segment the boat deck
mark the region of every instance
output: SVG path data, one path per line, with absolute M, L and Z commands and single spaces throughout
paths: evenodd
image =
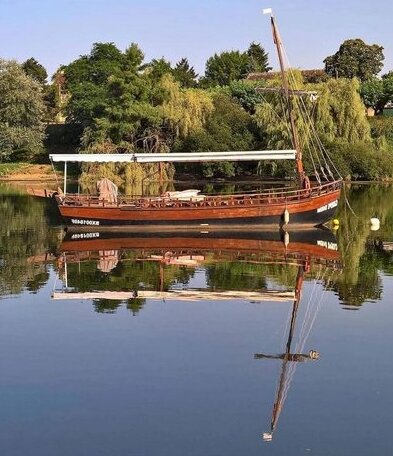
M 69 206 L 98 207 L 112 208 L 129 209 L 141 208 L 145 209 L 156 208 L 154 209 L 165 208 L 214 207 L 264 205 L 270 205 L 290 203 L 310 199 L 330 193 L 341 188 L 341 180 L 327 183 L 317 187 L 313 187 L 309 189 L 301 189 L 289 190 L 286 188 L 269 190 L 261 193 L 248 193 L 225 195 L 196 195 L 185 198 L 179 198 L 167 196 L 151 197 L 139 197 L 119 196 L 112 201 L 95 195 L 58 195 L 58 201 L 61 206 Z

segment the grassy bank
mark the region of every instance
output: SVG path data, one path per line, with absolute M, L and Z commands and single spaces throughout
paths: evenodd
M 33 164 L 19 162 L 17 163 L 0 163 L 0 180 L 11 180 L 16 181 L 20 180 L 39 181 L 49 181 L 54 179 L 54 176 L 51 165 Z

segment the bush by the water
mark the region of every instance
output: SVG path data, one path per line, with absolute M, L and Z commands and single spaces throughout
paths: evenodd
M 357 179 L 368 180 L 384 180 L 392 177 L 393 173 L 393 150 L 384 148 L 379 150 L 372 142 L 368 143 L 360 142 L 352 144 L 340 141 L 336 141 L 329 144 L 328 148 L 333 161 L 343 177 L 350 177 L 355 180 Z
M 380 116 L 376 116 L 369 119 L 371 128 L 371 135 L 375 138 L 385 137 L 388 141 L 393 143 L 393 117 Z

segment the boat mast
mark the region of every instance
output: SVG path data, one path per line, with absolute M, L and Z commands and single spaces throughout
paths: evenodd
M 264 10 L 264 13 L 271 13 L 271 24 L 274 44 L 276 45 L 280 67 L 281 76 L 283 85 L 283 89 L 288 109 L 288 114 L 290 125 L 293 146 L 296 151 L 296 161 L 297 171 L 299 178 L 299 184 L 302 189 L 304 185 L 305 173 L 302 158 L 302 150 L 299 142 L 298 135 L 293 112 L 293 107 L 287 74 L 286 75 L 283 53 L 283 49 L 281 37 L 274 17 L 271 9 Z

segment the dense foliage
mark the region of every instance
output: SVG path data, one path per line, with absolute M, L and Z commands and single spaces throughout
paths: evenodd
M 259 43 L 251 43 L 246 51 L 227 51 L 211 56 L 206 63 L 205 75 L 200 78 L 186 57 L 173 64 L 163 57 L 146 62 L 142 51 L 134 42 L 123 52 L 113 43 L 95 43 L 89 53 L 58 69 L 49 84 L 45 68 L 32 57 L 19 67 L 15 62 L 1 72 L 3 97 L 0 104 L 11 106 L 17 115 L 0 111 L 1 159 L 30 159 L 42 149 L 42 123 L 68 123 L 64 129 L 48 127 L 49 137 L 45 144 L 49 150 L 69 151 L 82 150 L 94 153 L 142 151 L 148 152 L 244 150 L 293 147 L 288 129 L 288 111 L 279 93 L 257 91 L 257 87 L 274 88 L 282 85 L 279 73 L 270 71 L 268 55 Z M 392 157 L 393 143 L 388 127 L 366 117 L 365 108 L 373 108 L 378 115 L 386 104 L 393 101 L 393 72 L 377 77 L 383 61 L 383 48 L 377 45 L 369 45 L 358 39 L 344 41 L 338 51 L 325 59 L 325 70 L 287 71 L 291 87 L 318 93 L 316 102 L 307 97 L 293 99 L 293 109 L 308 172 L 318 178 L 319 162 L 327 159 L 327 153 L 317 156 L 317 148 L 329 150 L 342 175 L 366 179 L 382 179 L 393 175 Z M 140 190 L 158 177 L 158 165 L 86 165 L 82 168 L 81 181 L 88 186 L 98 177 L 107 177 L 119 184 L 134 185 Z M 181 169 L 202 174 L 207 177 L 220 176 L 230 177 L 252 173 L 283 177 L 294 175 L 293 163 L 263 163 L 258 165 L 225 163 L 200 165 Z M 173 166 L 164 166 L 163 179 L 171 179 L 174 172 Z M 330 170 L 324 165 L 321 175 Z M 322 143 L 315 142 L 315 132 Z
M 278 75 L 260 81 L 244 80 L 249 71 L 265 71 L 269 69 L 266 53 L 260 45 L 253 43 L 246 52 L 233 51 L 214 56 L 207 60 L 205 77 L 201 79 L 200 86 L 205 88 L 196 88 L 196 74 L 186 58 L 179 61 L 174 68 L 163 58 L 145 63 L 143 53 L 135 43 L 122 53 L 113 43 L 95 43 L 90 54 L 79 58 L 63 69 L 70 100 L 67 105 L 68 120 L 83 125 L 82 145 L 85 150 L 98 153 L 102 152 L 142 150 L 157 153 L 170 150 L 187 151 L 203 151 L 248 150 L 264 148 L 292 148 L 287 120 L 288 114 L 278 94 L 256 92 L 257 87 L 282 85 Z M 373 142 L 360 94 L 365 94 L 357 79 L 337 78 L 323 78 L 316 71 L 304 78 L 300 72 L 292 71 L 288 73 L 292 87 L 318 92 L 318 101 L 314 104 L 307 99 L 294 100 L 294 111 L 305 156 L 307 170 L 312 173 L 318 156 L 311 157 L 315 144 L 310 140 L 314 134 L 312 123 L 324 145 L 329 147 L 342 175 L 351 175 L 361 178 L 382 178 L 392 175 L 390 152 L 386 151 L 388 143 L 380 138 Z M 277 176 L 293 176 L 293 164 L 262 163 L 258 166 L 219 163 L 185 167 L 182 170 L 201 172 L 205 177 L 220 176 L 231 177 L 250 172 Z M 89 176 L 106 176 L 118 183 L 126 182 L 141 185 L 142 180 L 156 172 L 157 166 L 123 165 L 85 166 L 82 181 L 87 182 Z M 166 176 L 171 177 L 174 169 L 166 167 Z M 386 78 L 387 93 L 390 79 Z
M 259 137 L 259 130 L 252 116 L 248 113 L 234 100 L 229 96 L 224 93 L 216 93 L 213 97 L 213 105 L 214 109 L 207 118 L 204 127 L 185 136 L 184 139 L 177 142 L 177 149 L 185 151 L 205 151 L 252 150 L 257 148 L 260 142 Z M 212 163 L 211 162 L 202 164 L 202 172 L 205 177 L 219 176 L 232 177 L 237 174 L 241 174 L 244 169 L 239 168 L 239 164 L 224 162 Z M 189 168 L 196 170 L 194 166 Z
M 329 56 L 324 60 L 326 73 L 333 77 L 357 78 L 364 81 L 378 74 L 382 70 L 384 60 L 383 47 L 375 44 L 369 45 L 360 39 L 351 39 L 343 42 L 340 46 L 339 50 L 333 55 Z
M 205 74 L 203 81 L 203 86 L 213 86 L 217 85 L 222 86 L 227 85 L 235 81 L 243 79 L 250 73 L 255 72 L 266 72 L 272 69 L 268 64 L 268 55 L 259 43 L 251 43 L 247 51 L 243 52 L 237 51 L 226 51 L 219 54 L 215 54 L 207 60 Z
M 376 77 L 372 77 L 362 82 L 360 92 L 364 103 L 366 107 L 370 107 L 374 109 L 377 113 L 381 113 L 385 105 L 390 102 L 393 102 L 393 72 L 391 71 L 380 78 Z
M 22 65 L 22 67 L 26 74 L 34 79 L 38 82 L 43 85 L 45 84 L 48 76 L 47 72 L 44 66 L 39 63 L 36 59 L 32 57 L 25 61 Z
M 29 160 L 41 152 L 43 148 L 44 131 L 43 120 L 45 110 L 42 93 L 41 84 L 26 74 L 20 65 L 13 61 L 0 60 L 0 161 L 13 160 Z

